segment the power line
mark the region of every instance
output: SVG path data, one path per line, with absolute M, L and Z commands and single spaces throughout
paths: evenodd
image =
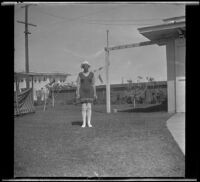
M 68 18 L 60 16 L 47 12 L 43 10 L 39 9 L 40 12 L 47 15 L 60 19 L 62 19 L 68 21 L 74 21 L 84 17 L 86 17 L 90 15 L 97 14 L 97 13 L 105 11 L 105 8 L 104 10 L 100 10 L 88 13 L 84 15 L 82 15 L 78 17 Z
M 145 23 L 147 24 L 143 23 L 139 24 L 140 23 L 105 23 L 91 22 L 82 22 L 88 24 L 104 25 L 108 25 L 113 26 L 111 25 L 120 26 L 132 26 L 137 25 L 135 26 L 146 25 L 152 25 L 152 22 L 151 24 L 149 23 Z
M 115 22 L 131 22 L 134 21 L 132 22 L 137 21 L 141 22 L 144 21 L 154 21 L 163 20 L 160 18 L 147 19 L 143 19 L 139 18 L 141 19 L 84 19 L 88 21 L 103 22 L 101 21 L 106 22 L 110 22 L 108 21 Z
M 129 19 L 119 20 L 103 19 L 105 20 L 101 19 L 91 20 L 87 19 L 85 20 L 80 18 L 88 17 L 87 16 L 89 15 L 96 14 L 96 13 L 104 11 L 105 10 L 101 10 L 93 12 L 83 15 L 79 16 L 80 17 L 68 18 L 64 17 L 50 13 L 40 9 L 39 11 L 40 13 L 48 15 L 58 19 L 60 19 L 64 21 L 76 21 L 81 20 L 80 24 L 81 23 L 90 24 L 109 25 L 119 25 L 117 26 L 122 25 L 152 25 L 149 23 L 138 23 L 138 21 L 142 22 L 147 21 L 154 21 L 161 20 L 161 18 L 145 19 Z M 108 23 L 109 21 L 115 22 L 117 23 Z M 127 22 L 134 22 L 132 23 L 125 23 Z M 137 21 L 135 24 L 134 21 Z M 121 23 L 124 22 L 123 24 Z M 104 23 L 105 22 L 107 23 Z
M 40 9 L 37 9 L 40 13 L 48 15 L 56 18 L 60 19 L 71 20 L 69 19 L 68 19 L 65 17 L 58 16 L 53 14 Z
M 133 25 L 131 26 L 136 25 L 151 25 L 151 23 L 104 23 L 93 21 L 89 21 L 81 20 L 81 22 L 79 23 L 90 24 L 105 25 L 117 25 L 117 26 L 121 25 L 119 26 L 124 25 Z M 41 13 L 57 18 L 65 21 L 76 21 L 80 18 L 82 17 L 68 19 L 68 18 L 60 16 L 45 12 L 40 10 L 40 14 Z

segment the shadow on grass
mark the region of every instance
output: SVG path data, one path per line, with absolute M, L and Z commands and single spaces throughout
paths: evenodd
M 143 108 L 137 108 L 123 109 L 117 111 L 119 112 L 158 112 L 165 111 L 163 112 L 167 111 L 167 102 L 163 102 L 162 104 L 151 106 Z
M 72 121 L 71 124 L 74 125 L 80 126 L 84 123 L 81 121 Z
M 102 110 L 98 109 L 100 110 L 96 109 L 91 110 L 94 112 L 101 113 L 106 113 L 106 110 Z

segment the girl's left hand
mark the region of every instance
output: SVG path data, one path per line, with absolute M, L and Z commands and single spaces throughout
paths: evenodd
M 97 95 L 94 95 L 94 99 L 96 100 L 97 99 Z

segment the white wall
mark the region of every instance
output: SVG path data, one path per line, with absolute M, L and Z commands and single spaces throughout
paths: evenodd
M 168 112 L 170 113 L 181 112 L 185 112 L 185 80 L 185 39 L 178 39 L 174 40 L 170 40 L 166 45 L 167 66 L 167 74 L 168 92 Z
M 175 82 L 174 80 L 170 80 L 168 81 L 167 82 L 167 86 L 168 98 L 167 96 L 168 100 L 168 112 L 170 113 L 174 113 L 176 111 L 175 104 L 176 106 L 175 100 L 176 102 L 175 93 Z
M 175 42 L 175 60 L 176 82 L 176 112 L 185 112 L 185 53 L 185 39 L 181 38 L 183 39 L 176 39 Z
M 175 111 L 175 47 L 174 40 L 170 40 L 166 45 L 166 49 L 167 63 L 167 83 L 168 99 L 168 112 L 170 113 L 174 113 Z

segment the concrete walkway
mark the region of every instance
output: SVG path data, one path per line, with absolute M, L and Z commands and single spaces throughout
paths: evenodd
M 167 122 L 167 126 L 168 128 L 175 140 L 178 144 L 180 148 L 184 154 L 185 156 L 185 113 L 177 113 L 173 115 Z

